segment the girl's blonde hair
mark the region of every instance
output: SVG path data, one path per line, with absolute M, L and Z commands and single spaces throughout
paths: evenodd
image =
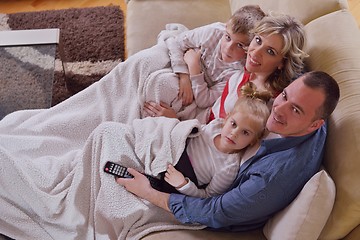
M 267 104 L 272 97 L 272 94 L 268 91 L 260 91 L 262 92 L 257 91 L 256 86 L 251 82 L 249 82 L 240 88 L 241 94 L 236 102 L 234 107 L 229 116 L 237 112 L 241 112 L 243 114 L 247 114 L 248 117 L 252 119 L 250 120 L 257 125 L 259 131 L 256 132 L 256 140 L 260 140 L 263 136 L 265 132 L 266 123 L 269 116 L 270 112 L 269 108 Z
M 303 50 L 306 41 L 306 37 L 303 24 L 293 17 L 283 14 L 278 14 L 270 13 L 268 16 L 264 17 L 252 31 L 256 35 L 269 35 L 278 34 L 284 39 L 284 46 L 281 52 L 284 56 L 284 67 L 275 71 L 274 73 L 269 76 L 266 83 L 269 88 L 278 93 L 282 92 L 284 88 L 288 86 L 292 79 L 294 79 L 301 75 L 304 68 L 304 64 L 303 59 L 309 56 Z

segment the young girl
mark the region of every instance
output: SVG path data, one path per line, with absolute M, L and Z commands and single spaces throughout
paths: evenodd
M 247 147 L 251 146 L 258 145 L 265 131 L 265 125 L 269 115 L 269 110 L 266 102 L 271 98 L 270 92 L 266 91 L 260 92 L 256 91 L 255 85 L 250 82 L 241 88 L 241 96 L 237 101 L 233 110 L 228 115 L 225 120 L 219 118 L 204 126 L 201 134 L 197 137 L 189 139 L 186 151 L 189 158 L 198 182 L 197 184 L 186 177 L 172 165 L 169 166 L 165 175 L 164 180 L 174 187 L 179 192 L 187 195 L 199 197 L 206 197 L 220 194 L 226 191 L 238 173 L 241 157 Z M 198 188 L 198 186 L 205 186 L 205 188 Z

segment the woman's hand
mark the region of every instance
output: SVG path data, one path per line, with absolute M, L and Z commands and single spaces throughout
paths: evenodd
M 166 173 L 165 174 L 164 180 L 174 187 L 176 188 L 180 188 L 187 184 L 188 181 L 187 181 L 182 173 L 175 169 L 173 165 L 169 165 Z
M 177 118 L 176 112 L 168 105 L 167 104 L 162 102 L 159 104 L 156 103 L 151 101 L 152 102 L 146 102 L 145 101 L 143 110 L 151 116 L 154 117 L 158 117 L 162 116 L 170 118 Z

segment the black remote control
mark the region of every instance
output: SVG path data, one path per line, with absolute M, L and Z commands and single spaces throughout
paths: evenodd
M 125 167 L 119 164 L 112 162 L 108 161 L 105 165 L 104 168 L 104 172 L 111 174 L 117 177 L 124 178 L 133 178 L 133 174 L 132 176 L 127 170 L 127 167 Z M 161 180 L 158 179 L 152 176 L 145 174 L 144 174 L 148 179 L 150 183 L 153 188 L 158 190 L 161 191 Z

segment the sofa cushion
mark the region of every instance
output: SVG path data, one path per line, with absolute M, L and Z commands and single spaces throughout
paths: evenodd
M 350 231 L 360 224 L 360 166 L 359 162 L 360 150 L 360 47 L 360 31 L 354 18 L 347 9 L 328 14 L 313 21 L 305 26 L 308 40 L 306 50 L 310 56 L 306 63 L 310 69 L 321 70 L 327 72 L 336 79 L 340 87 L 340 100 L 338 105 L 330 119 L 324 162 L 325 167 L 335 182 L 337 190 L 336 199 L 333 210 L 325 227 L 321 235 L 321 239 L 340 239 L 347 235 Z
M 244 232 L 223 232 L 204 230 L 176 230 L 157 232 L 152 233 L 141 239 L 143 240 L 167 240 L 171 239 L 178 240 L 232 240 L 267 240 L 260 229 L 257 230 L 250 231 Z
M 230 16 L 230 10 L 228 0 L 161 0 L 143 1 L 145 0 L 132 0 L 128 2 L 126 23 L 127 53 L 127 57 L 132 55 L 140 50 L 153 46 L 156 42 L 157 36 L 165 27 L 166 23 L 179 23 L 183 24 L 190 29 L 218 21 L 221 22 L 226 22 Z M 202 14 L 198 14 L 200 10 Z
M 319 1 L 315 0 L 290 1 L 268 0 L 230 0 L 231 11 L 232 13 L 242 6 L 252 4 L 256 4 L 260 6 L 265 12 L 274 11 L 282 13 L 288 14 L 295 17 L 300 20 L 304 25 L 314 19 L 331 12 L 346 8 L 348 8 L 348 4 L 346 0 L 323 0 Z
M 335 199 L 335 184 L 331 178 L 325 170 L 321 170 L 308 181 L 294 201 L 287 207 L 278 213 L 268 221 L 264 228 L 264 235 L 269 239 L 284 239 L 291 240 L 300 239 L 298 240 L 306 239 L 308 240 L 317 238 L 320 234 L 325 224 L 332 209 Z
M 341 240 L 359 240 L 360 238 L 360 225 L 359 225 L 354 229 L 344 238 Z

